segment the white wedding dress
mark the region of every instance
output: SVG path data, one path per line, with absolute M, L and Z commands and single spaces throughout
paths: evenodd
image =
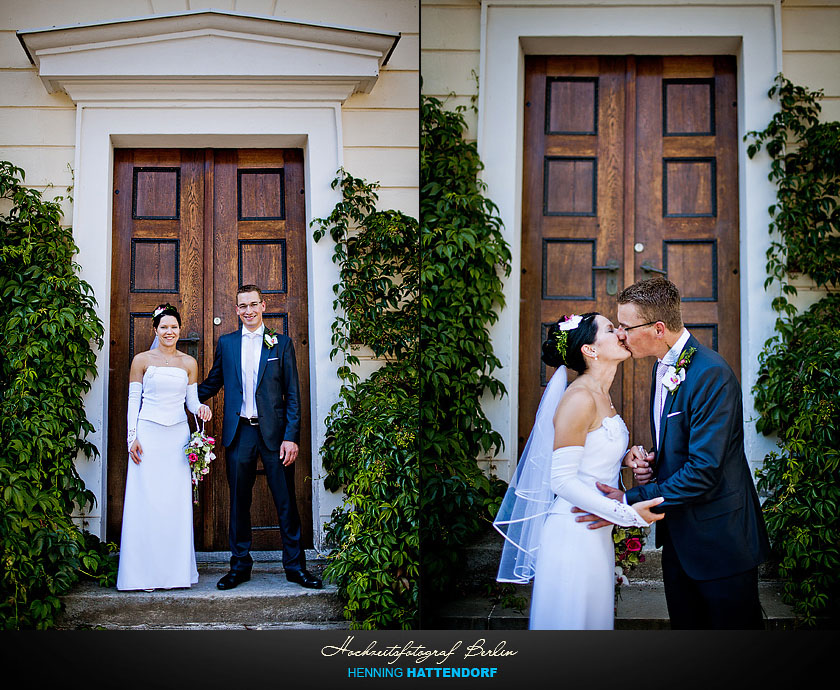
M 188 375 L 184 369 L 171 366 L 161 367 L 149 366 L 143 377 L 141 405 L 135 434 L 142 447 L 141 463 L 136 465 L 129 456 L 123 515 L 117 588 L 123 590 L 184 588 L 198 582 L 194 545 L 191 472 L 184 450 L 190 435 L 184 406 L 187 393 Z
M 571 509 L 575 506 L 620 525 L 644 527 L 648 525 L 633 508 L 603 495 L 594 485 L 597 481 L 617 488 L 621 461 L 628 446 L 629 434 L 621 416 L 605 417 L 601 426 L 587 434 L 584 446 L 556 449 L 552 455 L 551 472 L 551 486 L 556 496 L 548 512 L 540 534 L 534 578 L 529 627 L 533 629 L 612 629 L 614 625 L 614 548 L 611 528 L 588 529 L 587 523 L 578 523 Z

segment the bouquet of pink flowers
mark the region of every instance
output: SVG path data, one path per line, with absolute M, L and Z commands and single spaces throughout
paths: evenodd
M 212 452 L 215 444 L 215 439 L 204 432 L 204 422 L 201 427 L 191 434 L 190 440 L 185 448 L 185 452 L 191 468 L 194 502 L 197 505 L 199 501 L 198 494 L 198 483 L 208 474 L 211 461 L 217 456 Z

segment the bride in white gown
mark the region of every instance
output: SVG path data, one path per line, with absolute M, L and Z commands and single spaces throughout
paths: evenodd
M 629 434 L 623 420 L 616 413 L 608 392 L 620 363 L 631 356 L 618 339 L 612 323 L 602 315 L 592 313 L 564 318 L 551 328 L 543 348 L 543 362 L 557 368 L 541 400 L 533 430 L 494 524 L 505 538 L 497 581 L 525 584 L 534 579 L 529 628 L 534 629 L 612 629 L 614 625 L 614 549 L 611 530 L 589 529 L 585 523 L 576 521 L 573 506 L 623 526 L 646 526 L 665 516 L 649 509 L 663 501 L 662 497 L 630 506 L 608 498 L 598 489 L 596 482 L 616 487 L 622 459 L 629 453 L 647 459 L 637 446 L 627 451 Z M 566 387 L 566 365 L 579 373 L 574 382 Z
M 194 547 L 191 472 L 184 450 L 190 435 L 184 405 L 205 422 L 212 416 L 209 406 L 199 404 L 197 393 L 197 364 L 195 359 L 177 350 L 181 319 L 176 309 L 167 303 L 154 311 L 153 323 L 159 345 L 134 357 L 130 372 L 128 416 L 128 448 L 131 461 L 128 466 L 123 514 L 117 588 L 121 590 L 147 590 L 189 587 L 198 581 Z

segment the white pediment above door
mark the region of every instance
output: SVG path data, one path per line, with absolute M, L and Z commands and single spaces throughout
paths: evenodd
M 63 91 L 75 100 L 92 91 L 102 93 L 107 86 L 115 87 L 126 96 L 134 83 L 142 93 L 152 86 L 166 90 L 199 83 L 206 87 L 231 87 L 257 85 L 261 88 L 283 87 L 309 94 L 312 86 L 328 87 L 324 91 L 343 100 L 354 92 L 370 92 L 399 38 L 399 34 L 355 28 L 306 23 L 210 10 L 88 24 L 21 30 L 16 33 L 49 92 Z

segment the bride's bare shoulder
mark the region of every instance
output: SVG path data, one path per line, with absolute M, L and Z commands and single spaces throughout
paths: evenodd
M 573 382 L 564 394 L 559 404 L 555 413 L 555 421 L 587 420 L 594 416 L 596 411 L 596 401 L 594 396 L 590 390 L 583 386 L 575 386 Z
M 596 413 L 596 404 L 592 393 L 582 386 L 576 386 L 572 383 L 564 394 L 555 413 L 553 421 L 555 430 L 554 447 L 583 445 Z
M 150 364 L 150 351 L 145 351 L 136 354 L 132 360 L 130 371 L 130 381 L 140 381 L 145 373 Z

